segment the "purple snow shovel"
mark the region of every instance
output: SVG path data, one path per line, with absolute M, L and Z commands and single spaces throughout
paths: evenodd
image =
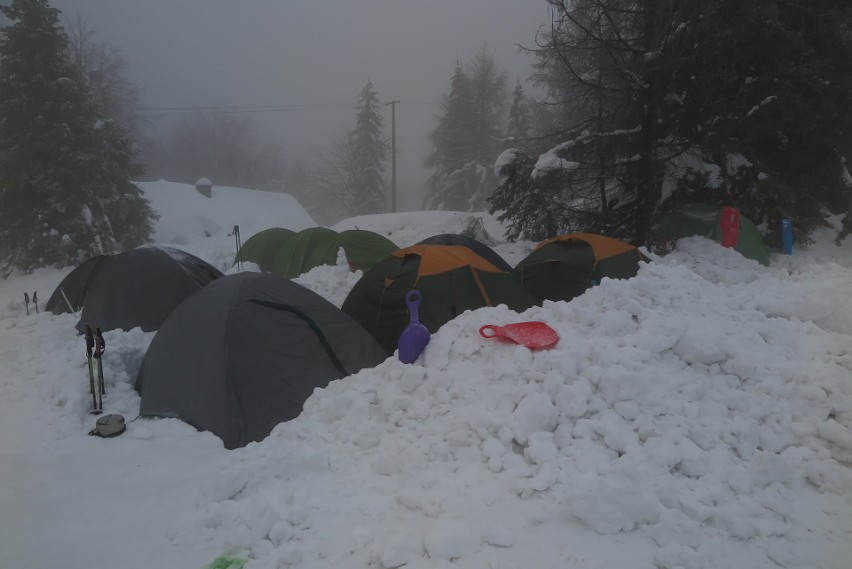
M 417 290 L 410 290 L 406 295 L 405 301 L 409 309 L 410 321 L 408 325 L 403 331 L 398 342 L 398 356 L 400 361 L 407 364 L 412 363 L 418 358 L 423 351 L 430 340 L 430 332 L 419 320 L 418 308 L 422 298 L 421 293 Z

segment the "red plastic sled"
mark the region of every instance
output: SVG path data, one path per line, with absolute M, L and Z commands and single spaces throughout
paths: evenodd
M 551 347 L 557 343 L 559 339 L 558 333 L 545 323 L 537 321 L 524 322 L 508 324 L 503 326 L 487 325 L 482 326 L 479 331 L 480 335 L 486 338 L 502 338 L 527 347 L 531 349 L 542 349 Z

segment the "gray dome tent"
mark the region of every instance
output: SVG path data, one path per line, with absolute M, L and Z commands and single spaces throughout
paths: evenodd
M 314 389 L 368 367 L 374 367 L 386 359 L 384 351 L 358 323 L 332 304 L 303 286 L 271 273 L 244 272 L 225 276 L 213 282 L 184 302 L 164 323 L 151 343 L 136 382 L 136 389 L 141 395 L 140 414 L 144 416 L 176 417 L 201 430 L 208 430 L 222 439 L 226 448 L 233 449 L 265 438 L 277 424 L 297 417 Z
M 73 298 L 82 298 L 82 309 L 80 319 L 76 326 L 80 332 L 86 322 L 94 329 L 99 327 L 103 331 L 118 329 L 129 330 L 138 326 L 144 331 L 155 331 L 175 308 L 186 298 L 213 280 L 222 276 L 221 272 L 201 259 L 183 251 L 168 247 L 145 246 L 122 253 L 108 256 L 94 266 L 88 279 L 77 279 L 82 291 L 64 289 Z
M 76 312 L 81 306 L 88 288 L 88 284 L 99 269 L 102 263 L 109 258 L 109 255 L 97 255 L 81 263 L 65 276 L 49 298 L 44 309 L 57 315 L 65 313 Z

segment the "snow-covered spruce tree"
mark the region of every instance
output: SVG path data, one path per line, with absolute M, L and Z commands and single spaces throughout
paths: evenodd
M 525 141 L 531 135 L 531 119 L 526 96 L 520 81 L 518 81 L 513 92 L 512 102 L 509 110 L 506 129 L 506 133 L 509 143 L 516 143 Z
M 739 205 L 763 230 L 771 244 L 779 244 L 780 219 L 791 217 L 799 239 L 805 241 L 814 229 L 824 224 L 828 214 L 844 215 L 846 224 L 852 223 L 852 183 L 847 166 L 852 156 L 852 31 L 852 4 L 838 0 L 766 1 L 706 6 L 689 27 L 690 39 L 697 47 L 694 53 L 706 71 L 697 77 L 683 73 L 682 83 L 693 85 L 681 103 L 699 135 L 679 180 L 706 179 L 705 185 L 680 183 L 663 207 L 687 200 Z
M 115 252 L 120 243 L 129 246 L 138 245 L 150 235 L 152 212 L 135 187 L 130 187 L 129 176 L 136 172 L 131 165 L 134 152 L 128 138 L 93 112 L 87 96 L 85 80 L 68 59 L 66 35 L 58 24 L 58 12 L 44 0 L 13 0 L 9 5 L 0 6 L 0 12 L 11 22 L 0 30 L 0 270 L 5 273 L 13 269 L 28 271 L 41 266 L 74 264 L 94 254 Z
M 513 183 L 522 196 L 545 192 L 547 197 L 537 196 L 535 200 L 555 210 L 552 217 L 559 218 L 561 231 L 589 231 L 607 234 L 636 242 L 644 242 L 650 230 L 650 220 L 660 196 L 667 162 L 682 153 L 687 145 L 671 128 L 674 118 L 665 95 L 669 93 L 671 36 L 678 20 L 674 4 L 671 12 L 657 12 L 652 7 L 668 0 L 647 0 L 626 6 L 613 0 L 579 0 L 573 3 L 551 0 L 553 23 L 550 30 L 542 32 L 538 39 L 536 81 L 546 89 L 547 97 L 543 104 L 556 110 L 550 113 L 561 121 L 549 136 L 550 145 L 537 156 L 529 178 Z M 514 211 L 506 211 L 509 223 L 531 226 L 528 220 L 520 220 Z M 504 180 L 498 193 L 506 190 Z
M 556 139 L 539 155 L 528 179 L 512 181 L 517 200 L 543 201 L 535 192 L 552 191 L 551 206 L 564 217 L 563 228 L 605 233 L 637 243 L 647 243 L 655 213 L 689 200 L 738 206 L 767 232 L 778 226 L 781 217 L 792 217 L 801 237 L 807 235 L 831 213 L 848 215 L 851 207 L 849 173 L 845 165 L 850 157 L 852 51 L 849 37 L 851 4 L 835 0 L 763 0 L 752 2 L 643 0 L 626 6 L 617 0 L 549 0 L 554 14 L 552 29 L 538 40 L 538 79 L 548 90 L 547 104 L 569 108 Z M 542 178 L 559 177 L 562 183 L 542 186 Z M 511 223 L 531 225 L 508 212 Z
M 451 82 L 450 94 L 443 101 L 443 114 L 436 129 L 430 134 L 433 149 L 425 164 L 435 171 L 426 183 L 428 192 L 423 203 L 424 209 L 467 211 L 482 211 L 497 182 L 493 165 L 499 153 L 503 129 L 502 111 L 505 98 L 505 74 L 498 71 L 492 55 L 483 48 L 473 59 L 469 73 L 465 72 L 461 63 L 457 63 Z
M 132 249 L 149 241 L 154 230 L 154 223 L 160 216 L 150 208 L 149 203 L 138 186 L 131 181 L 141 174 L 143 169 L 137 161 L 137 149 L 132 136 L 124 124 L 106 119 L 96 123 L 95 151 L 100 166 L 89 173 L 92 181 L 92 196 L 101 208 L 100 212 L 108 224 L 111 236 L 108 241 L 114 245 L 112 249 L 103 246 L 104 252 L 112 252 Z
M 371 81 L 368 81 L 360 93 L 357 109 L 356 126 L 349 134 L 348 146 L 351 157 L 350 163 L 353 170 L 351 191 L 357 215 L 381 213 L 387 211 L 386 188 L 384 177 L 384 164 L 387 158 L 388 145 L 383 136 L 383 121 L 379 109 L 379 102 Z
M 539 241 L 565 232 L 563 226 L 565 218 L 563 208 L 553 202 L 554 196 L 559 199 L 558 187 L 561 182 L 559 172 L 548 172 L 543 175 L 534 174 L 535 163 L 524 151 L 515 149 L 510 149 L 501 154 L 495 166 L 495 170 L 501 180 L 499 187 L 489 198 L 494 213 L 500 221 L 509 222 L 505 238 L 512 242 L 521 238 Z
M 455 173 L 463 172 L 468 164 L 472 164 L 471 148 L 473 107 L 470 82 L 461 65 L 458 61 L 451 82 L 450 92 L 442 102 L 443 114 L 439 119 L 439 125 L 429 135 L 433 150 L 425 162 L 426 166 L 435 170 L 427 181 L 427 193 L 423 203 L 423 209 L 468 210 L 469 188 L 460 180 L 461 184 L 451 184 L 451 176 Z

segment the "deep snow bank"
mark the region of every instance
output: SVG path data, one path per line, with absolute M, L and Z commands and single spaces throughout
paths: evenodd
M 609 567 L 629 559 L 634 568 L 841 567 L 852 555 L 848 539 L 852 518 L 846 498 L 852 490 L 852 390 L 850 386 L 852 330 L 848 307 L 833 294 L 815 295 L 810 268 L 783 259 L 767 270 L 706 240 L 685 240 L 678 252 L 645 267 L 630 281 L 606 281 L 570 303 L 550 303 L 519 316 L 500 307 L 465 314 L 440 329 L 417 364 L 406 366 L 393 359 L 314 393 L 300 419 L 279 426 L 268 440 L 234 453 L 234 462 L 200 491 L 199 502 L 209 504 L 198 523 L 229 534 L 231 546 L 251 551 L 251 567 L 305 566 L 430 567 L 452 562 L 454 567 Z M 562 338 L 556 348 L 538 353 L 478 337 L 479 326 L 540 318 L 558 330 Z M 819 275 L 833 291 L 852 278 L 850 269 L 832 264 Z

